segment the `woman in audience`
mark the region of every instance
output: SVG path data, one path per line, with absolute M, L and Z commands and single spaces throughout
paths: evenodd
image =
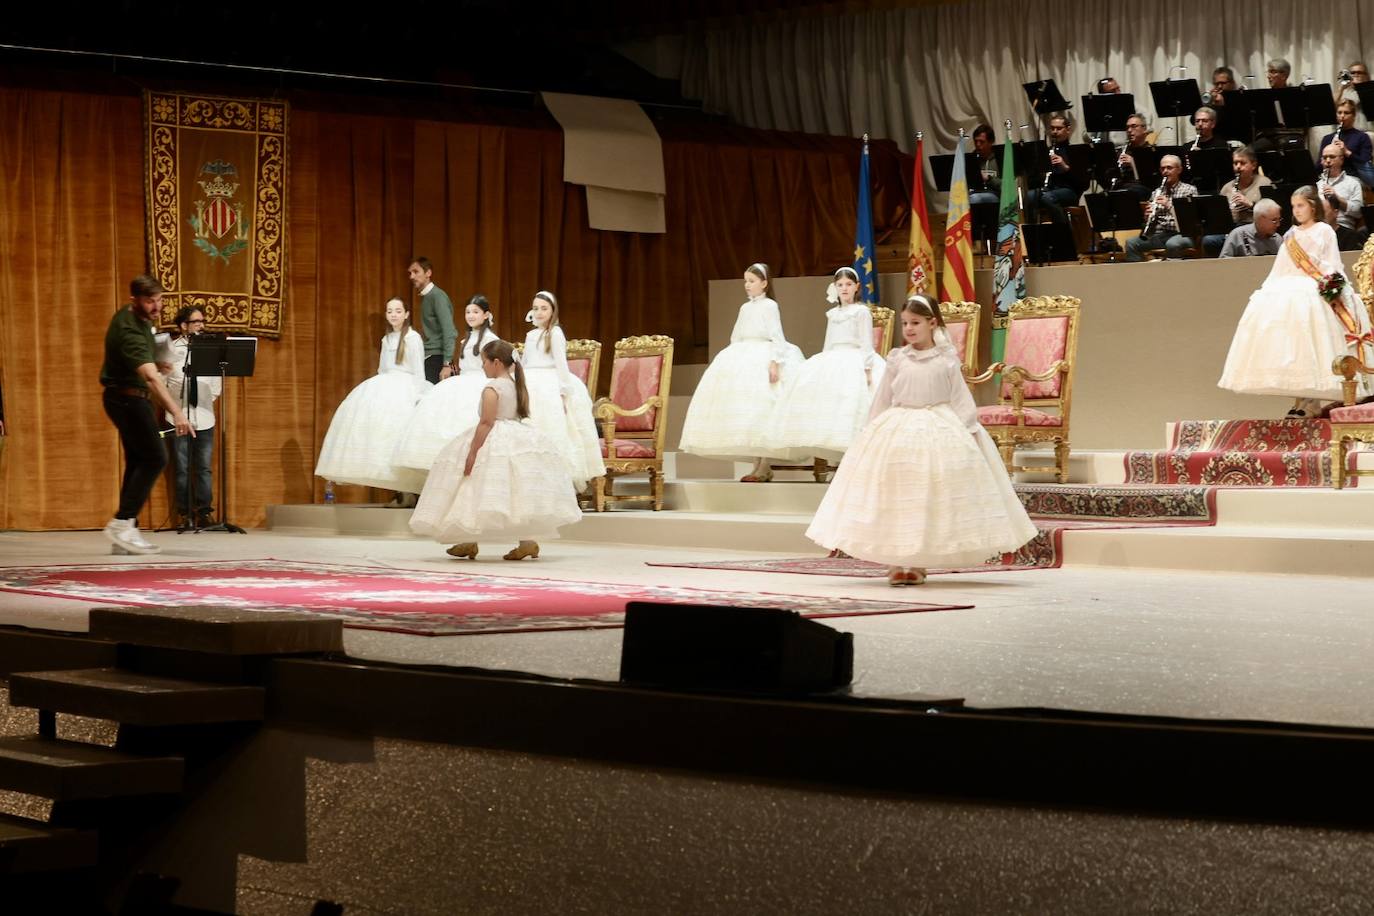
M 682 451 L 702 456 L 755 460 L 754 470 L 741 479 L 745 482 L 765 482 L 772 479 L 771 458 L 787 458 L 792 456 L 772 450 L 767 436 L 777 403 L 786 383 L 804 361 L 800 350 L 785 340 L 777 303 L 768 297 L 769 271 L 767 264 L 755 263 L 745 270 L 743 278 L 747 301 L 741 306 L 731 336 L 731 343 L 714 358 L 697 385 L 686 414 L 679 447 Z
M 867 305 L 858 301 L 858 273 L 848 266 L 836 271 L 826 299 L 834 305 L 826 312 L 827 327 L 823 351 L 809 358 L 796 374 L 796 380 L 780 398 L 768 436 L 772 452 L 838 461 L 867 421 L 875 385 L 881 380 L 884 364 L 874 350 L 872 313 Z
M 1268 277 L 1249 299 L 1228 353 L 1219 386 L 1240 393 L 1292 396 L 1297 400 L 1289 418 L 1317 417 L 1322 411 L 1322 402 L 1342 399 L 1341 385 L 1331 366 L 1338 357 L 1362 351 L 1367 357 L 1373 344 L 1368 313 L 1343 271 L 1335 231 L 1322 218 L 1323 209 L 1315 187 L 1308 184 L 1292 194 L 1293 226 L 1286 234 Z M 1370 395 L 1368 376 L 1359 375 L 1359 396 Z
M 487 381 L 482 368 L 481 348 L 497 338 L 492 329 L 492 309 L 486 297 L 479 294 L 471 298 L 464 311 L 468 333 L 457 349 L 457 364 L 455 373 L 437 384 L 418 403 L 405 432 L 396 447 L 394 462 L 397 466 L 428 472 L 439 452 L 446 444 L 475 426 L 479 417 L 480 400 Z
M 521 359 L 528 388 L 531 421 L 541 428 L 557 446 L 565 461 L 569 474 L 580 491 L 588 481 L 605 474 L 605 468 L 587 386 L 569 371 L 566 353 L 567 339 L 559 323 L 557 299 L 550 291 L 537 292 L 525 320 L 535 325 L 527 334 Z
M 479 539 L 517 539 L 519 544 L 503 556 L 507 560 L 539 557 L 539 539 L 556 538 L 558 528 L 580 520 L 582 514 L 559 447 L 536 425 L 519 422 L 530 416 L 529 398 L 521 366 L 508 343 L 494 339 L 482 347 L 481 356 L 485 382 L 480 395 L 480 418 L 476 426 L 448 444 L 437 458 L 409 523 L 414 532 L 445 542 L 460 541 L 448 549 L 449 556 L 476 559 Z
M 928 567 L 979 564 L 991 556 L 1018 549 L 1038 533 L 1015 493 L 995 446 L 978 421 L 977 410 L 961 370 L 961 360 L 949 339 L 937 302 L 918 294 L 907 300 L 900 315 L 905 346 L 892 351 L 871 407 L 872 418 L 858 436 L 838 469 L 806 534 L 821 546 L 888 566 L 891 586 L 923 584 Z
M 329 481 L 397 490 L 395 505 L 414 505 L 413 497 L 423 483 L 423 473 L 394 466 L 392 459 L 396 442 L 404 432 L 418 399 L 433 386 L 425 380 L 423 340 L 411 327 L 409 310 L 398 297 L 386 303 L 385 317 L 392 330 L 383 337 L 377 374 L 356 386 L 336 410 L 326 434 L 314 474 Z

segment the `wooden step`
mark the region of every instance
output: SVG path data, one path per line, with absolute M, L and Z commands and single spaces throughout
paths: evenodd
M 31 820 L 0 814 L 0 874 L 17 874 L 31 872 L 77 869 L 95 866 L 98 854 L 98 839 L 94 831 L 57 828 Z
M 156 676 L 110 668 L 14 674 L 9 681 L 10 705 L 111 720 L 132 725 L 161 726 L 240 721 L 259 721 L 263 718 L 265 690 L 257 686 L 217 684 Z
M 342 652 L 342 621 L 316 615 L 215 606 L 184 606 L 180 607 L 112 607 L 92 608 L 89 615 L 90 638 L 138 645 L 237 656 Z
M 176 757 L 141 757 L 98 745 L 32 736 L 0 737 L 0 788 L 60 801 L 177 793 L 182 789 L 183 761 Z

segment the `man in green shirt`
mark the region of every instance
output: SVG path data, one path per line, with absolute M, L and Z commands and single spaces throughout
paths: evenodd
M 432 264 L 428 258 L 421 256 L 412 261 L 407 271 L 415 289 L 420 295 L 421 331 L 425 346 L 425 372 L 427 380 L 432 383 L 437 383 L 453 374 L 449 364 L 452 359 L 457 338 L 457 332 L 453 317 L 453 305 L 446 293 L 432 283 Z
M 118 510 L 102 532 L 113 544 L 113 553 L 151 554 L 160 552 L 160 548 L 148 542 L 137 529 L 137 517 L 167 461 L 153 408 L 154 401 L 170 416 L 178 435 L 196 436 L 181 409 L 167 391 L 155 361 L 153 327 L 161 311 L 163 289 L 153 277 L 141 274 L 130 282 L 131 302 L 118 310 L 112 318 L 105 337 L 105 356 L 100 375 L 104 410 L 119 433 L 126 461 Z

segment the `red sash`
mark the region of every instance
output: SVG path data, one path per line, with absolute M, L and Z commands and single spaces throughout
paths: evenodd
M 1359 334 L 1358 324 L 1346 306 L 1343 297 L 1338 297 L 1328 303 L 1346 331 L 1345 337 L 1348 344 L 1356 346 L 1367 343 L 1374 344 L 1374 333 Z M 1298 267 L 1319 285 L 1323 282 L 1325 276 L 1312 261 L 1306 251 L 1298 241 L 1295 235 L 1290 234 L 1285 241 L 1285 246 L 1291 258 Z

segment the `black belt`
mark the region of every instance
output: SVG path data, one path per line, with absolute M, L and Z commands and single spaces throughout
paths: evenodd
M 150 393 L 148 389 L 129 386 L 123 386 L 107 385 L 104 390 L 108 393 L 112 393 L 131 397 L 135 397 L 145 399 L 150 399 Z

